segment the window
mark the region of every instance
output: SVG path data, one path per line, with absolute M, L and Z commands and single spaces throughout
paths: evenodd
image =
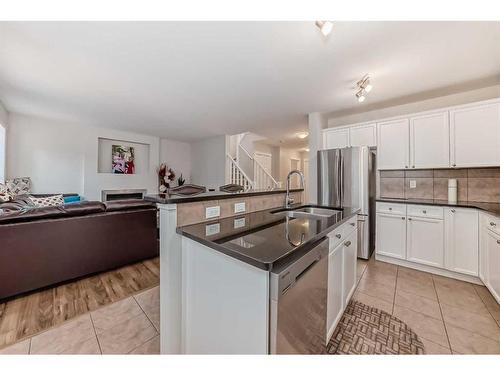
M 6 131 L 5 127 L 0 124 L 0 183 L 4 183 L 5 182 L 5 178 L 6 150 Z

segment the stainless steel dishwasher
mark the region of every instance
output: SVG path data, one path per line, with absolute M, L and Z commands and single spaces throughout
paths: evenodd
M 327 300 L 328 264 L 328 241 L 326 237 L 317 242 L 302 256 L 286 265 L 280 266 L 270 272 L 270 339 L 269 345 L 271 354 L 319 354 L 325 352 Z

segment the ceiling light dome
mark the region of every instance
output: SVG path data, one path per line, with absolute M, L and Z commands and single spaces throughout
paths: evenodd
M 333 28 L 333 23 L 330 21 L 316 21 L 316 25 L 320 30 L 322 34 L 326 37 L 327 36 L 332 32 Z
M 307 138 L 309 134 L 307 131 L 302 131 L 304 132 L 298 132 L 296 135 L 298 138 L 303 139 Z

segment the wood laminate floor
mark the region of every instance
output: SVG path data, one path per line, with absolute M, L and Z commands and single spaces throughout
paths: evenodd
M 159 285 L 160 276 L 159 257 L 93 276 L 9 300 L 0 304 L 0 349 L 33 336 L 82 315 L 134 295 L 141 291 L 152 288 Z

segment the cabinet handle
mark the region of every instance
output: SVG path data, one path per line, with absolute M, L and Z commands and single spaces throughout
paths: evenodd
M 347 241 L 343 244 L 347 247 L 349 247 L 351 245 L 351 241 Z M 499 242 L 500 244 L 500 241 Z
M 412 168 L 415 168 L 415 165 L 413 165 Z
M 492 222 L 490 222 L 490 226 L 496 226 L 496 223 Z
M 500 244 L 500 240 L 497 240 L 497 244 Z
M 354 222 L 349 224 L 352 226 L 355 226 L 355 223 Z
M 452 164 L 453 167 L 456 167 L 456 164 Z
M 341 234 L 338 234 L 334 236 L 337 237 L 339 240 L 341 238 Z
M 428 212 L 425 210 L 421 211 L 425 214 Z
M 408 218 L 408 221 L 412 221 L 412 218 Z
M 403 217 L 402 216 L 402 220 L 405 220 L 407 218 Z
M 454 213 L 455 213 L 455 209 L 452 209 L 451 212 Z
M 389 207 L 389 210 L 392 211 L 392 207 Z
M 408 167 L 408 165 L 406 165 L 405 168 L 406 170 Z

